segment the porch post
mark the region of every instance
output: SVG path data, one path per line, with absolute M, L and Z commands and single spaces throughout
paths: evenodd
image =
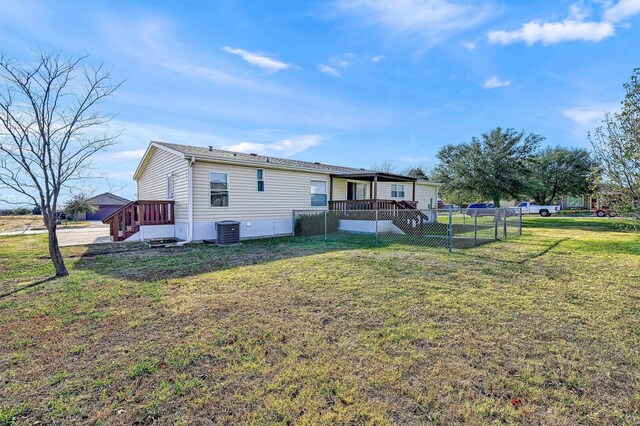
M 333 175 L 330 175 L 329 195 L 329 201 L 333 201 L 333 183 L 334 185 Z
M 378 209 L 377 196 L 378 176 L 376 175 L 378 174 L 374 175 L 373 185 L 373 191 L 374 207 L 376 211 Z

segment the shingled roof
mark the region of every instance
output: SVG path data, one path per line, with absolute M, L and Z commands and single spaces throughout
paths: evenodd
M 217 149 L 210 147 L 202 147 L 157 141 L 152 141 L 151 144 L 160 146 L 181 154 L 187 157 L 193 157 L 200 160 L 224 161 L 244 163 L 267 167 L 272 166 L 279 166 L 289 168 L 298 169 L 313 170 L 323 172 L 342 177 L 347 177 L 352 174 L 354 179 L 365 180 L 367 176 L 372 178 L 375 174 L 379 180 L 394 181 L 416 181 L 426 183 L 439 185 L 439 184 L 425 180 L 399 174 L 388 173 L 362 168 L 356 168 L 326 164 L 318 162 L 311 162 L 254 154 L 250 154 Z
M 153 143 L 160 145 L 181 153 L 187 156 L 193 156 L 199 159 L 224 160 L 246 162 L 267 165 L 277 165 L 295 168 L 299 168 L 315 170 L 332 173 L 338 173 L 342 174 L 349 173 L 376 173 L 376 171 L 362 168 L 355 168 L 325 164 L 317 162 L 311 162 L 261 155 L 244 153 L 186 145 L 155 141 Z

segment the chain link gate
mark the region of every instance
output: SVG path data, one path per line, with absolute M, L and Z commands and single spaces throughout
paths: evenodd
M 328 241 L 359 244 L 398 244 L 447 248 L 448 249 L 473 247 L 489 242 L 520 235 L 522 230 L 522 214 L 519 208 L 487 208 L 462 210 L 442 209 L 353 210 L 294 210 L 292 217 L 293 235 L 319 238 Z

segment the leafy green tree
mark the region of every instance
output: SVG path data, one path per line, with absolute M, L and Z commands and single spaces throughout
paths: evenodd
M 624 86 L 626 94 L 619 113 L 606 113 L 602 125 L 596 129 L 594 133 L 588 135 L 593 147 L 595 155 L 601 170 L 599 178 L 601 185 L 608 190 L 605 195 L 618 202 L 611 205 L 618 213 L 633 217 L 640 222 L 640 68 L 636 68 L 630 79 Z
M 402 174 L 416 178 L 426 180 L 430 179 L 429 178 L 429 174 L 425 168 L 423 167 L 411 167 L 405 170 L 404 170 Z
M 78 215 L 86 213 L 95 213 L 98 209 L 97 204 L 93 201 L 86 195 L 84 193 L 80 193 L 71 197 L 64 205 L 63 208 L 64 212 L 73 217 L 76 218 Z
M 531 166 L 540 143 L 545 139 L 541 136 L 533 133 L 526 135 L 523 131 L 519 132 L 513 129 L 504 129 L 498 127 L 473 139 L 469 142 L 455 145 L 451 144 L 441 148 L 436 157 L 441 161 L 435 170 L 434 180 L 443 183 L 443 192 L 449 194 L 474 194 L 482 199 L 491 200 L 499 208 L 501 199 L 518 198 L 529 189 Z
M 590 192 L 594 179 L 594 171 L 597 165 L 587 149 L 558 147 L 547 148 L 539 152 L 536 159 L 532 164 L 531 184 L 527 195 L 533 198 L 535 202 L 542 205 L 550 203 L 560 195 L 569 195 L 576 196 Z

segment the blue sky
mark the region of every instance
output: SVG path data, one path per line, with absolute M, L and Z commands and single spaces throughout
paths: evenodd
M 0 46 L 7 55 L 27 61 L 34 46 L 72 56 L 89 53 L 91 62 L 105 61 L 125 83 L 102 108 L 118 114 L 111 127 L 125 130 L 118 145 L 96 158 L 92 190 L 99 192 L 110 186 L 121 187 L 120 194 L 131 199 L 136 194 L 132 174 L 151 139 L 238 150 L 360 167 L 390 159 L 400 167 L 435 164 L 435 154 L 443 144 L 460 142 L 500 125 L 545 135 L 547 144 L 587 147 L 586 132 L 598 124 L 604 111 L 615 109 L 623 95 L 622 84 L 640 64 L 640 0 L 570 1 L 339 0 L 327 2 L 274 1 L 194 1 L 128 2 L 70 1 L 44 2 L 0 0 Z

